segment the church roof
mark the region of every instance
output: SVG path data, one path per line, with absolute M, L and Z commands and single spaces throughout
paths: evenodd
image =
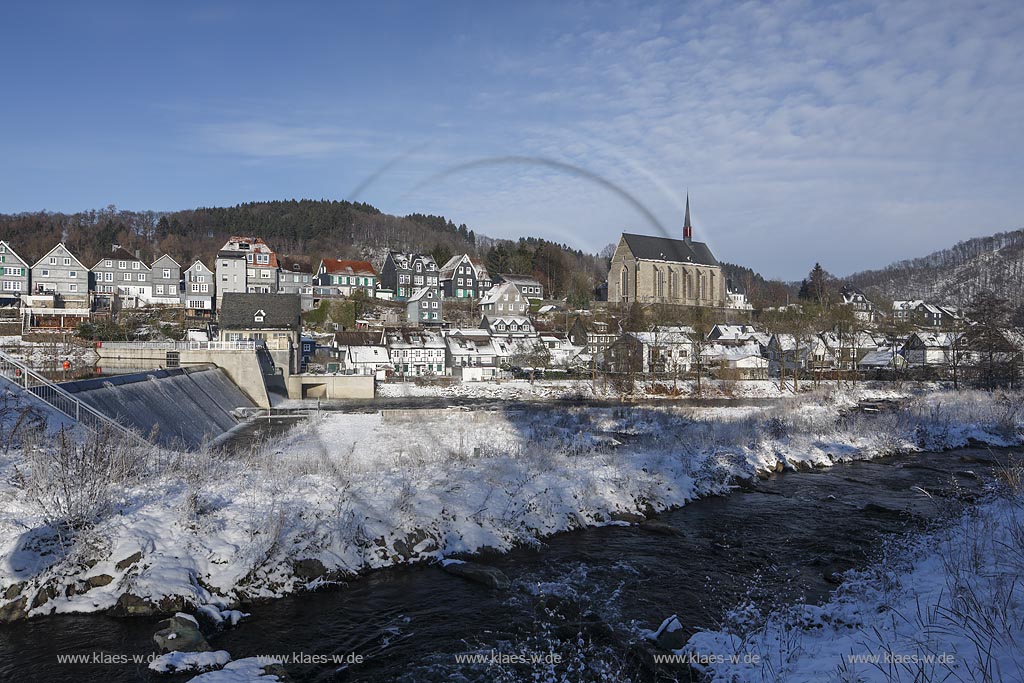
M 719 264 L 706 244 L 702 242 L 682 240 L 660 237 L 623 233 L 623 238 L 635 258 L 649 260 L 659 260 L 715 266 Z

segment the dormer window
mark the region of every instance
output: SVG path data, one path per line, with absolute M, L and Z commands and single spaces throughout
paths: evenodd
M 259 323 L 264 322 L 265 318 L 265 312 L 262 308 L 254 314 L 254 322 Z

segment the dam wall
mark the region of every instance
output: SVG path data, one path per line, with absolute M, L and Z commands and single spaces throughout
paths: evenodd
M 138 373 L 67 382 L 59 386 L 104 414 L 138 430 L 145 436 L 154 433 L 156 442 L 163 445 L 195 448 L 223 434 L 238 424 L 237 409 L 256 407 L 256 403 L 234 383 L 223 369 L 208 365 L 195 367 L 153 370 Z

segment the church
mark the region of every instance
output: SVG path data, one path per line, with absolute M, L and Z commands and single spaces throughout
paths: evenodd
M 608 278 L 608 302 L 613 303 L 655 303 L 693 306 L 724 307 L 726 303 L 726 283 L 720 265 L 706 244 L 692 239 L 693 231 L 690 218 L 689 197 L 687 196 L 682 239 L 623 233 L 612 256 Z

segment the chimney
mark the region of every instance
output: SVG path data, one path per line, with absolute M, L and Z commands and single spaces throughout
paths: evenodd
M 688 242 L 692 240 L 692 227 L 690 219 L 689 197 L 687 192 L 686 200 L 686 204 L 684 220 L 683 235 L 684 239 Z
M 112 245 L 111 252 L 113 253 L 117 251 L 120 247 L 120 245 L 115 243 L 113 244 Z
M 134 252 L 135 257 L 136 259 L 140 259 L 140 250 L 138 249 L 137 248 Z

